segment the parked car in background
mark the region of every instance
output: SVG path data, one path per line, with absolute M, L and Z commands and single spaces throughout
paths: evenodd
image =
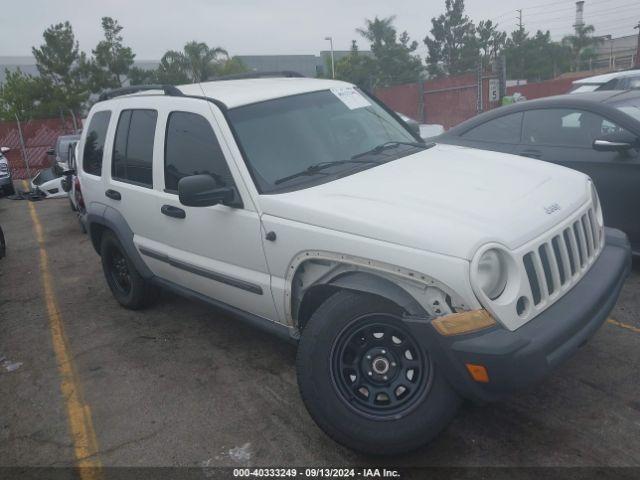
M 604 226 L 596 188 L 586 175 L 563 167 L 504 154 L 424 142 L 380 102 L 349 83 L 307 78 L 250 78 L 174 86 L 135 86 L 106 94 L 92 106 L 79 146 L 78 170 L 88 213 L 89 234 L 114 298 L 125 308 L 139 309 L 152 303 L 161 287 L 226 310 L 253 325 L 297 342 L 297 378 L 302 398 L 312 418 L 332 439 L 359 451 L 377 454 L 405 453 L 432 440 L 452 420 L 463 398 L 480 402 L 494 400 L 537 381 L 578 350 L 605 321 L 630 269 L 630 250 L 625 234 Z
M 444 132 L 444 127 L 439 124 L 422 124 L 403 114 L 398 112 L 395 112 L 407 125 L 412 132 L 419 136 L 424 140 L 428 140 Z
M 605 224 L 627 232 L 635 255 L 640 254 L 640 222 L 637 215 L 640 210 L 640 91 L 600 91 L 576 95 L 564 95 L 528 101 L 495 109 L 477 116 L 460 124 L 437 138 L 437 142 L 459 145 L 520 155 L 562 165 L 582 172 L 590 176 L 597 187 L 603 207 Z
M 617 90 L 640 89 L 640 69 L 632 70 L 608 73 L 576 80 L 572 83 L 572 88 L 569 93 L 573 94 L 604 90 Z
M 58 166 L 53 166 L 37 173 L 30 182 L 30 188 L 32 192 L 37 192 L 42 196 L 46 198 L 62 198 L 68 195 L 64 189 L 62 184 L 64 177 Z
M 65 177 L 62 182 L 62 187 L 64 191 L 66 191 L 69 197 L 70 207 L 72 211 L 76 212 L 80 224 L 83 232 L 86 233 L 86 209 L 83 198 L 79 179 L 77 172 L 77 165 L 76 160 L 78 157 L 78 142 L 72 144 L 73 148 L 71 154 L 70 152 L 68 169 L 64 173 Z
M 78 134 L 62 135 L 57 138 L 55 146 L 47 150 L 47 154 L 54 159 L 54 165 L 59 173 L 68 170 L 69 166 L 69 159 L 80 137 L 79 133 Z
M 15 193 L 10 167 L 7 159 L 4 154 L 11 150 L 7 147 L 0 147 L 0 188 L 5 195 L 11 195 Z

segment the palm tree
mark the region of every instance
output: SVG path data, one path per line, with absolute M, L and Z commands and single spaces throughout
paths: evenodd
M 192 41 L 185 45 L 183 54 L 184 60 L 191 70 L 191 75 L 192 81 L 196 82 L 205 81 L 216 74 L 216 69 L 220 63 L 227 61 L 229 58 L 228 53 L 225 49 L 218 47 L 210 48 L 206 43 L 202 42 Z
M 396 31 L 393 25 L 395 18 L 395 16 L 380 19 L 376 16 L 373 21 L 368 19 L 365 20 L 365 28 L 357 28 L 356 32 L 372 43 L 372 51 L 383 44 L 394 43 L 396 39 Z
M 225 49 L 218 47 L 211 48 L 204 42 L 191 41 L 184 46 L 183 51 L 179 51 L 171 50 L 165 53 L 160 63 L 159 70 L 160 79 L 164 78 L 166 82 L 171 84 L 205 81 L 216 75 L 217 71 L 230 59 Z
M 570 48 L 572 54 L 573 62 L 572 71 L 579 71 L 582 62 L 589 60 L 595 57 L 594 47 L 602 43 L 603 39 L 600 37 L 594 37 L 595 27 L 592 25 L 577 25 L 575 34 L 563 37 L 562 43 Z

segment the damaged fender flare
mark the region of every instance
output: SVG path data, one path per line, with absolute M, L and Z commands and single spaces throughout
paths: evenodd
M 331 280 L 328 284 L 334 286 L 342 288 L 376 295 L 388 299 L 402 308 L 411 316 L 425 317 L 429 315 L 418 302 L 407 292 L 401 287 L 391 281 L 371 273 L 363 272 L 347 272 Z

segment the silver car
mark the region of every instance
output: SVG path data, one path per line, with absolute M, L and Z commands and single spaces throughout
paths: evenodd
M 10 150 L 8 147 L 0 147 L 0 190 L 6 195 L 11 195 L 15 193 L 14 186 L 13 187 L 12 177 L 7 158 L 3 155 Z

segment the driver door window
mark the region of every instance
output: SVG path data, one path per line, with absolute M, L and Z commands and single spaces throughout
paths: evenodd
M 168 117 L 166 133 L 164 174 L 165 178 L 165 191 L 172 193 L 177 193 L 179 180 L 186 176 L 201 174 L 210 174 L 220 186 L 233 186 L 234 183 L 223 153 L 211 125 L 207 119 L 198 114 L 186 112 L 172 112 Z

